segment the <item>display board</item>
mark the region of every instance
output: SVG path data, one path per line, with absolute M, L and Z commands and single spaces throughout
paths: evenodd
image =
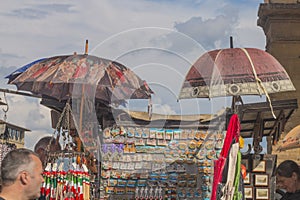
M 213 161 L 218 158 L 222 148 L 225 133 L 222 129 L 201 131 L 196 129 L 167 129 L 155 128 L 133 127 L 125 127 L 115 126 L 103 130 L 101 142 L 101 168 L 100 195 L 101 199 L 185 199 L 189 198 L 198 199 L 210 199 L 213 174 Z
M 244 185 L 245 199 L 250 200 L 269 200 L 274 199 L 275 189 L 276 191 L 275 178 L 274 173 L 277 159 L 276 155 L 271 155 L 249 154 L 243 156 L 242 163 L 247 169 L 247 173 L 246 177 L 244 181 Z

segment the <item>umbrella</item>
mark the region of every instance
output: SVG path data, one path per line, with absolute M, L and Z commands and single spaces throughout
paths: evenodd
M 75 88 L 84 86 L 86 93 L 94 87 L 96 87 L 95 98 L 109 103 L 116 101 L 127 99 L 147 99 L 151 97 L 152 91 L 148 86 L 146 82 L 140 79 L 132 70 L 117 62 L 87 54 L 83 54 L 79 55 L 76 54 L 72 55 L 68 55 L 56 56 L 36 61 L 25 66 L 6 77 L 9 78 L 9 83 L 17 86 L 18 90 L 25 90 L 44 97 L 50 97 L 59 100 L 66 100 L 72 98 L 81 98 L 82 93 Z M 22 73 L 22 69 L 27 68 Z
M 15 76 L 8 76 L 10 84 L 16 85 L 19 90 L 28 91 L 43 98 L 52 100 L 54 107 L 57 103 L 66 102 L 65 107 L 63 111 L 59 120 L 65 120 L 69 130 L 70 119 L 74 121 L 75 127 L 85 149 L 87 151 L 94 155 L 98 155 L 98 150 L 100 149 L 99 132 L 99 128 L 102 121 L 98 121 L 98 116 L 102 114 L 96 111 L 96 103 L 103 102 L 107 105 L 114 103 L 123 103 L 127 99 L 150 99 L 153 92 L 148 86 L 147 83 L 137 76 L 132 70 L 117 62 L 87 54 L 75 54 L 73 55 L 61 55 L 39 60 L 27 65 L 24 72 L 21 67 L 17 72 Z M 64 110 L 70 110 L 71 114 L 64 114 L 69 112 L 64 112 Z M 71 109 L 68 101 L 71 100 L 72 105 Z
M 295 90 L 295 89 L 288 75 L 282 66 L 273 56 L 266 52 L 255 48 L 229 48 L 225 49 L 219 49 L 210 51 L 204 54 L 193 64 L 185 78 L 179 97 L 180 99 L 189 98 L 208 98 L 222 96 L 256 95 L 260 95 Z
M 273 93 L 296 90 L 288 75 L 280 63 L 272 56 L 266 52 L 255 48 L 229 48 L 214 50 L 207 52 L 200 57 L 191 67 L 186 76 L 179 95 L 179 99 L 196 98 L 209 98 L 225 96 L 233 96 L 233 110 L 235 104 L 238 100 L 242 102 L 240 96 L 243 95 L 265 95 L 269 101 L 271 110 L 275 119 L 269 94 Z M 229 149 L 233 149 L 232 138 L 228 137 L 230 141 L 225 141 L 222 152 L 224 152 L 216 162 L 214 170 L 214 180 L 212 194 L 212 199 L 216 199 L 219 188 L 219 184 L 224 181 L 221 180 L 222 174 L 227 174 L 232 169 L 232 176 L 228 176 L 223 192 L 222 199 L 227 198 L 232 199 L 233 183 L 236 187 L 241 184 L 237 182 L 234 184 L 233 175 L 235 180 L 239 180 L 240 167 L 234 170 L 230 166 L 230 170 L 224 171 L 224 165 L 227 159 Z M 228 126 L 229 130 L 233 123 L 235 128 L 239 126 L 238 116 L 233 115 Z M 233 157 L 239 156 L 240 151 L 233 151 Z M 227 134 L 236 133 L 239 131 L 227 130 Z M 240 165 L 240 160 L 235 160 L 233 164 Z M 240 196 L 242 193 L 235 190 L 235 195 Z M 235 142 L 238 143 L 237 137 Z M 231 121 L 235 119 L 234 123 Z
M 18 76 L 28 69 L 30 67 L 36 63 L 37 63 L 45 59 L 46 58 L 42 58 L 37 60 L 36 60 L 30 63 L 25 65 L 20 68 L 19 68 L 10 74 L 5 77 L 6 78 L 10 79 L 8 81 L 9 84 L 12 80 L 13 80 Z
M 240 96 L 243 95 L 266 95 L 270 105 L 270 108 L 274 118 L 276 118 L 274 113 L 269 94 L 274 93 L 296 90 L 283 66 L 271 55 L 268 53 L 259 49 L 253 48 L 228 48 L 226 49 L 218 49 L 207 52 L 200 57 L 192 66 L 186 76 L 179 95 L 179 99 L 194 98 L 207 98 L 225 96 L 233 96 L 233 100 L 232 104 L 233 110 L 236 101 L 242 102 Z
M 280 151 L 291 149 L 298 148 L 300 148 L 300 125 L 299 125 L 295 127 L 289 132 L 288 132 L 286 136 L 284 137 L 282 145 L 279 146 L 277 150 Z

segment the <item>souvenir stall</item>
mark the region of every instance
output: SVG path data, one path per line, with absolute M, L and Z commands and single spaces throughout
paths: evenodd
M 65 107 L 58 120 L 53 136 L 57 140 L 62 142 L 62 151 L 50 152 L 50 142 L 46 149 L 47 154 L 46 165 L 44 172 L 44 177 L 45 181 L 41 189 L 41 194 L 45 199 L 50 200 L 64 199 L 73 200 L 85 200 L 96 199 L 95 173 L 97 174 L 95 159 L 94 155 L 90 152 L 84 149 L 76 131 L 70 127 L 70 122 L 72 119 L 72 112 L 70 104 L 66 103 Z
M 101 162 L 100 195 L 101 199 L 187 199 L 191 198 L 196 199 L 210 199 L 212 195 L 212 184 L 214 180 L 214 161 L 220 157 L 226 137 L 226 127 L 227 111 L 208 120 L 204 120 L 184 121 L 186 116 L 180 116 L 181 120 L 175 119 L 174 116 L 162 117 L 153 114 L 150 121 L 148 113 L 139 113 L 135 112 L 127 113 L 117 120 L 115 125 L 108 122 L 111 126 L 106 127 L 101 134 L 101 153 L 102 157 Z M 163 120 L 165 126 L 159 126 Z
M 214 183 L 221 184 L 223 180 L 215 181 L 214 169 L 216 160 L 228 154 L 231 147 L 231 140 L 238 141 L 238 128 L 230 129 L 232 134 L 228 134 L 227 125 L 231 115 L 229 110 L 224 110 L 214 115 L 176 116 L 160 116 L 153 113 L 149 119 L 149 113 L 116 111 L 112 112 L 119 117 L 113 118 L 105 118 L 102 122 L 105 126 L 97 131 L 101 144 L 100 149 L 98 171 L 94 185 L 95 197 L 102 199 L 183 199 L 189 198 L 200 199 L 210 199 L 215 191 L 213 187 Z M 234 169 L 232 179 L 237 177 Z M 239 122 L 235 121 L 235 127 L 238 127 Z M 220 175 L 228 171 L 219 171 Z M 224 151 L 224 140 L 227 145 Z M 240 190 L 235 191 L 238 194 Z
M 223 110 L 213 115 L 173 116 L 164 116 L 153 113 L 149 119 L 149 113 L 139 112 L 126 112 L 122 110 L 116 110 L 108 112 L 100 111 L 109 115 L 102 116 L 103 129 L 98 129 L 98 137 L 100 138 L 99 157 L 96 157 L 97 173 L 94 173 L 92 193 L 94 199 L 142 199 L 146 198 L 159 199 L 183 199 L 187 198 L 206 199 L 210 199 L 212 186 L 211 188 L 213 173 L 213 161 L 219 157 L 223 144 L 226 132 L 226 120 L 228 117 L 228 110 Z M 52 124 L 61 124 L 61 119 L 58 118 L 57 112 L 52 111 Z M 74 127 L 74 123 L 69 121 L 69 126 Z M 87 148 L 83 145 L 84 152 L 88 152 Z M 71 135 L 73 141 L 77 136 Z M 112 113 L 119 117 L 113 118 Z M 43 104 L 50 103 L 44 100 Z M 84 140 L 88 138 L 80 138 Z
M 245 199 L 274 199 L 275 192 L 276 188 L 275 178 L 274 174 L 276 166 L 276 159 L 277 159 L 276 155 L 266 154 L 249 154 L 242 157 L 242 164 L 246 167 L 247 173 L 246 171 L 246 176 L 244 180 L 244 185 Z
M 272 139 L 275 143 L 283 130 L 286 122 L 295 108 L 286 110 L 279 107 L 282 102 L 275 106 L 269 95 L 273 93 L 286 92 L 295 90 L 294 86 L 283 66 L 271 55 L 265 51 L 254 48 L 233 48 L 233 39 L 231 36 L 230 41 L 230 48 L 218 49 L 209 51 L 200 56 L 192 66 L 185 77 L 179 96 L 180 99 L 197 98 L 209 98 L 227 96 L 232 96 L 232 112 L 237 114 L 241 124 L 241 136 L 246 137 L 253 138 L 253 145 L 250 145 L 247 154 L 253 154 L 254 165 L 247 169 L 249 171 L 263 164 L 263 156 L 260 155 L 263 149 L 261 143 L 264 136 L 268 137 L 267 153 L 272 153 L 270 151 Z M 248 195 L 250 190 L 242 191 L 247 193 L 247 199 L 272 199 L 272 194 L 274 190 L 274 184 L 271 184 L 272 191 L 265 188 L 261 189 L 253 187 L 252 193 Z M 265 96 L 265 101 L 263 107 L 255 107 L 259 104 L 245 105 L 242 99 L 243 95 L 254 95 Z M 212 200 L 218 199 L 224 199 L 224 190 L 220 193 L 214 194 L 218 190 L 219 184 L 214 183 Z M 231 161 L 227 159 L 227 155 L 223 155 L 224 161 L 218 159 L 217 168 L 220 164 L 222 170 L 223 162 L 228 162 L 229 167 Z M 265 180 L 267 176 L 261 176 L 257 175 L 257 180 Z M 237 163 L 241 163 L 242 159 L 238 152 Z M 253 110 L 254 119 L 247 118 Z M 228 192 L 228 188 L 221 186 L 221 188 Z M 221 183 L 221 178 L 217 178 L 218 183 Z M 237 197 L 232 199 L 240 199 L 240 196 Z M 219 173 L 218 168 L 214 171 Z M 221 198 L 217 196 L 221 193 Z M 267 185 L 265 181 L 263 186 Z M 232 185 L 228 187 L 231 189 Z
M 93 183 L 98 183 L 97 178 L 97 167 L 95 163 L 100 161 L 99 148 L 100 143 L 96 140 L 102 132 L 98 126 L 98 117 L 92 108 L 100 102 L 109 108 L 111 104 L 115 105 L 124 103 L 125 99 L 147 99 L 151 98 L 152 91 L 148 86 L 146 82 L 139 77 L 131 70 L 122 64 L 115 61 L 98 57 L 92 55 L 88 55 L 88 41 L 86 41 L 85 54 L 60 55 L 47 58 L 43 58 L 32 62 L 18 69 L 6 77 L 8 79 L 8 83 L 16 85 L 18 90 L 28 91 L 32 93 L 32 96 L 50 100 L 48 107 L 58 110 L 61 114 L 56 126 L 53 136 L 62 141 L 63 145 L 63 152 L 48 153 L 48 162 L 45 171 L 45 183 L 42 189 L 43 196 L 47 199 L 98 199 L 94 192 L 98 187 L 93 187 Z M 70 128 L 70 120 L 76 121 L 76 127 Z
M 236 109 L 240 112 L 235 117 L 235 122 L 229 123 L 232 116 L 230 109 L 210 120 L 204 118 L 187 122 L 184 116 L 180 116 L 180 120 L 170 116 L 164 117 L 153 114 L 150 119 L 148 113 L 141 114 L 136 112 L 125 113 L 118 113 L 117 121 L 102 121 L 107 127 L 100 133 L 102 146 L 101 150 L 102 158 L 101 162 L 100 195 L 103 199 L 185 199 L 190 198 L 197 199 L 226 198 L 237 198 L 242 196 L 246 199 L 273 199 L 275 192 L 275 181 L 274 172 L 276 164 L 276 155 L 271 155 L 270 148 L 283 131 L 285 124 L 297 107 L 297 100 L 272 101 L 273 107 L 273 114 L 267 102 L 238 105 Z M 248 150 L 239 152 L 238 148 L 228 144 L 240 144 L 239 134 L 244 138 L 253 138 L 253 143 L 248 145 Z M 267 139 L 267 145 L 262 148 L 261 143 L 264 136 L 273 140 Z M 238 173 L 245 167 L 246 173 Z M 237 161 L 231 161 L 236 154 Z M 230 178 L 226 174 L 231 174 Z
M 204 132 L 193 129 L 184 130 L 180 129 L 172 130 L 173 129 L 136 128 L 131 127 L 121 128 L 114 127 L 105 129 L 105 138 L 101 150 L 102 156 L 100 190 L 102 197 L 109 197 L 118 199 L 126 195 L 128 199 L 136 198 L 137 199 L 178 199 L 192 198 L 205 199 L 209 199 L 211 190 L 211 179 L 213 172 L 213 161 L 219 155 L 224 136 L 224 131 L 215 130 L 215 135 L 212 137 L 206 137 L 212 133 L 204 131 Z M 195 151 L 202 146 L 200 151 Z M 207 143 L 203 142 L 207 139 Z M 124 130 L 119 132 L 120 129 Z
M 19 90 L 29 91 L 46 101 L 45 105 L 61 113 L 55 125 L 54 137 L 63 143 L 63 152 L 48 152 L 48 161 L 44 172 L 45 182 L 42 188 L 42 195 L 47 199 L 165 199 L 243 199 L 244 195 L 247 199 L 268 199 L 272 196 L 266 185 L 270 183 L 272 174 L 267 159 L 274 160 L 274 158 L 259 155 L 262 149 L 260 143 L 264 135 L 272 137 L 276 141 L 292 111 L 283 109 L 277 109 L 276 104 L 270 100 L 269 93 L 290 91 L 294 88 L 282 66 L 272 57 L 262 50 L 250 48 L 234 48 L 210 51 L 201 56 L 192 66 L 185 79 L 178 99 L 193 98 L 211 98 L 221 96 L 233 96 L 232 108 L 213 115 L 198 115 L 198 117 L 170 116 L 160 117 L 152 113 L 137 113 L 112 110 L 111 104 L 121 105 L 125 99 L 150 99 L 153 92 L 147 84 L 122 64 L 87 54 L 87 46 L 85 54 L 61 56 L 57 56 L 36 61 L 19 69 L 8 77 L 11 84 L 15 84 Z M 271 117 L 266 117 L 257 109 L 255 119 L 247 119 L 247 112 L 258 105 L 245 106 L 240 95 L 265 95 L 267 100 L 267 109 Z M 240 153 L 240 135 L 244 137 L 254 137 L 253 145 L 245 156 Z M 246 165 L 248 174 L 244 177 L 256 180 L 249 183 L 253 190 L 244 188 L 241 172 L 242 162 Z M 100 102 L 104 102 L 106 111 L 99 111 L 97 106 Z M 270 121 L 274 122 L 270 130 L 268 125 Z M 70 126 L 72 119 L 76 126 Z M 253 124 L 252 129 L 247 126 Z M 253 157 L 250 153 L 254 150 Z M 256 186 L 262 187 L 261 191 Z M 263 131 L 269 131 L 266 135 Z
M 298 107 L 297 100 L 295 99 L 290 99 L 286 100 L 272 101 L 274 116 L 275 114 L 276 118 L 273 117 L 267 102 L 259 103 L 246 104 L 239 106 L 241 125 L 241 135 L 245 138 L 252 138 L 252 144 L 248 144 L 248 149 L 242 152 L 242 158 L 241 163 L 246 169 L 246 176 L 244 180 L 244 187 L 245 199 L 275 199 L 276 183 L 276 179 L 274 174 L 277 163 L 277 155 L 272 153 L 272 145 L 276 144 L 284 131 L 286 123 Z M 263 139 L 264 137 L 265 139 L 264 145 L 262 145 Z

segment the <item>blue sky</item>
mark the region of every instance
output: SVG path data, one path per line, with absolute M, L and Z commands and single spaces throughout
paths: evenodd
M 206 104 L 205 100 L 187 100 L 177 101 L 177 96 L 184 78 L 190 66 L 203 52 L 217 48 L 229 48 L 229 36 L 234 36 L 234 47 L 252 47 L 265 49 L 265 37 L 261 28 L 256 25 L 259 4 L 264 0 L 239 0 L 234 1 L 220 0 L 189 0 L 185 1 L 157 0 L 108 0 L 98 1 L 94 0 L 78 1 L 61 0 L 49 1 L 30 0 L 22 1 L 12 0 L 2 2 L 0 8 L 0 78 L 0 88 L 16 89 L 15 85 L 7 85 L 4 77 L 17 68 L 37 59 L 62 54 L 83 53 L 85 40 L 89 39 L 89 52 L 94 55 L 118 61 L 130 68 L 149 83 L 155 92 L 153 99 L 153 112 L 165 114 L 196 114 L 218 110 L 220 104 L 228 105 L 223 99 L 212 101 Z M 7 116 L 8 121 L 33 130 L 26 136 L 25 145 L 31 149 L 37 140 L 47 134 L 52 134 L 50 115 L 50 111 L 39 104 L 39 99 L 7 94 L 9 109 Z M 146 108 L 148 102 L 142 101 L 129 102 L 129 109 Z

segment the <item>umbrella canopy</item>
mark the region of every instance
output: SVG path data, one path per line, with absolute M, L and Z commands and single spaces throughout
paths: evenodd
M 36 63 L 37 63 L 45 59 L 46 58 L 42 58 L 37 60 L 36 60 L 30 63 L 25 65 L 20 68 L 19 68 L 10 74 L 5 77 L 6 78 L 10 79 L 8 81 L 9 84 L 12 80 L 13 80 L 18 76 L 28 69 L 30 67 Z
M 192 66 L 187 74 L 179 95 L 179 99 L 192 98 L 208 98 L 220 96 L 260 95 L 295 90 L 295 88 L 285 70 L 282 66 L 273 56 L 266 52 L 255 48 L 229 48 L 227 49 L 219 49 L 208 52 L 202 55 Z
M 290 149 L 299 148 L 300 148 L 300 125 L 299 125 L 295 127 L 289 132 L 287 134 L 284 138 L 283 140 L 283 144 L 279 146 L 277 150 L 281 151 Z
M 109 103 L 116 101 L 127 99 L 147 99 L 151 97 L 152 91 L 148 86 L 146 82 L 142 80 L 132 71 L 123 65 L 113 61 L 86 54 L 78 55 L 62 55 L 36 61 L 26 66 L 25 71 L 19 70 L 16 76 L 7 76 L 10 84 L 15 84 L 19 90 L 24 90 L 43 96 L 48 96 L 60 100 L 67 100 L 67 99 L 80 97 L 83 93 L 75 88 L 81 88 L 84 86 L 86 92 L 88 92 L 94 88 L 96 89 L 95 98 Z

